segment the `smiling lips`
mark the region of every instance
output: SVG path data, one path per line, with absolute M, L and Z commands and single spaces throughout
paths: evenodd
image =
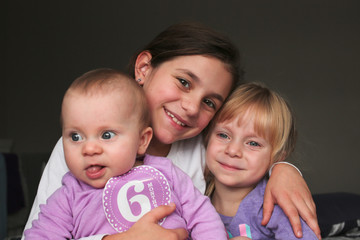
M 103 166 L 97 165 L 93 165 L 89 166 L 89 167 L 85 169 L 87 177 L 91 179 L 96 179 L 102 177 L 104 175 L 105 169 Z
M 219 162 L 220 166 L 222 166 L 224 169 L 232 171 L 242 170 L 243 169 L 233 166 L 229 165 Z
M 187 125 L 183 123 L 179 120 L 171 113 L 166 109 L 165 110 L 166 114 L 170 117 L 171 117 L 172 120 L 178 125 L 184 127 Z

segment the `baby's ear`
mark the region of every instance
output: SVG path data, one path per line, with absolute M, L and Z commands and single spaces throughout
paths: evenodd
M 151 140 L 153 135 L 153 131 L 151 127 L 146 127 L 140 134 L 140 141 L 138 151 L 138 155 L 142 155 L 145 154 L 146 151 L 149 144 Z
M 152 57 L 151 53 L 148 51 L 142 51 L 137 57 L 135 64 L 135 79 L 138 81 L 140 85 L 143 85 L 145 81 L 151 70 L 151 64 L 150 64 Z

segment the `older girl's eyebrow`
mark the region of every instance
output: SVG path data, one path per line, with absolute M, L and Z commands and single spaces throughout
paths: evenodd
M 182 69 L 181 68 L 177 69 L 177 70 L 182 72 L 187 75 L 191 78 L 196 82 L 200 82 L 200 80 L 198 76 L 191 71 L 187 69 Z M 224 102 L 224 100 L 223 96 L 220 96 L 222 95 L 216 93 L 212 93 L 211 95 L 210 93 L 210 96 L 215 98 L 222 102 Z
M 191 71 L 187 69 L 184 69 L 180 68 L 176 70 L 183 72 L 181 73 L 183 73 L 187 75 L 195 81 L 198 82 L 200 81 L 199 77 Z

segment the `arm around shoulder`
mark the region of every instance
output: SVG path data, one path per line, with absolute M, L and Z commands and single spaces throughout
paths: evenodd
M 302 236 L 303 237 L 299 238 L 293 233 L 291 225 L 289 220 L 281 209 L 277 206 L 274 210 L 273 215 L 266 227 L 267 228 L 274 234 L 274 238 L 277 239 L 284 239 L 295 240 L 300 239 L 313 240 L 317 240 L 318 238 L 316 235 L 304 221 L 304 220 L 300 218 L 300 222 L 302 229 Z
M 287 164 L 279 164 L 274 166 L 273 170 L 265 190 L 264 203 L 264 208 L 262 225 L 266 225 L 269 221 L 275 204 L 278 204 L 282 209 L 289 219 L 296 237 L 302 237 L 302 229 L 300 219 L 301 216 L 320 239 L 321 239 L 316 213 L 316 208 L 310 191 L 304 179 L 299 173 L 297 169 Z

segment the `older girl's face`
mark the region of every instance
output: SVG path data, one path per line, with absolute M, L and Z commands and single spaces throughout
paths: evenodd
M 155 137 L 161 142 L 165 144 L 170 144 L 179 140 L 190 138 L 199 134 L 208 124 L 216 112 L 221 106 L 230 92 L 232 81 L 232 76 L 221 61 L 212 57 L 197 55 L 192 56 L 181 56 L 163 63 L 156 68 L 149 67 L 148 73 L 142 81 L 143 86 L 148 102 L 152 119 L 152 125 Z

